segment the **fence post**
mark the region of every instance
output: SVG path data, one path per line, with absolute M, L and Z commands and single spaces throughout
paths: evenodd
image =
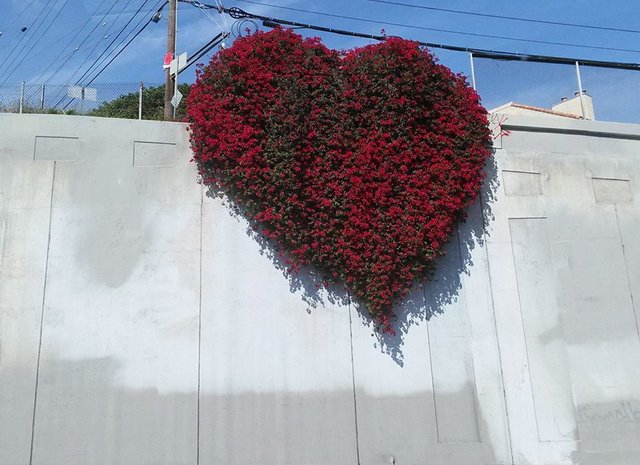
M 477 91 L 476 82 L 473 53 L 471 51 L 469 54 L 470 64 L 470 68 L 472 85 L 473 89 Z
M 44 111 L 45 101 L 45 86 L 44 82 L 41 86 L 40 105 L 41 112 L 42 111 Z
M 580 102 L 581 107 L 582 119 L 586 119 L 584 102 L 583 91 L 580 72 L 579 63 L 577 60 L 575 63 L 576 68 L 576 72 L 578 87 Z
M 143 99 L 143 95 L 144 83 L 142 82 L 140 82 L 139 93 L 139 104 L 138 119 L 141 120 L 142 120 L 142 115 Z
M 22 114 L 23 112 L 24 101 L 25 81 L 22 81 L 21 84 L 20 94 L 19 105 L 19 113 Z

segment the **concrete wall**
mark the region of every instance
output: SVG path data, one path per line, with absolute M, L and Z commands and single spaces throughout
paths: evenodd
M 48 464 L 81 465 L 283 464 L 300 465 L 438 465 L 549 464 L 637 465 L 640 454 L 640 336 L 638 330 L 640 287 L 640 126 L 511 116 L 501 120 L 509 135 L 498 136 L 487 188 L 451 241 L 434 279 L 418 286 L 398 309 L 398 336 L 376 336 L 365 316 L 345 297 L 318 290 L 311 271 L 288 278 L 269 245 L 249 232 L 246 223 L 218 198 L 209 197 L 197 181 L 183 124 L 38 115 L 0 115 L 0 465 Z

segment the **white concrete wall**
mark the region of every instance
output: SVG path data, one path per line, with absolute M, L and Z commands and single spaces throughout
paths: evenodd
M 396 337 L 377 337 L 356 306 L 317 289 L 311 272 L 287 279 L 268 245 L 248 232 L 247 224 L 218 199 L 209 197 L 197 181 L 184 124 L 37 115 L 0 115 L 0 465 L 182 464 L 401 465 L 580 464 L 597 465 L 637 465 L 640 454 L 640 336 L 638 332 L 640 284 L 640 126 L 511 116 L 502 122 L 509 135 L 498 137 L 487 189 L 454 236 L 432 282 L 418 286 L 398 309 L 400 331 Z

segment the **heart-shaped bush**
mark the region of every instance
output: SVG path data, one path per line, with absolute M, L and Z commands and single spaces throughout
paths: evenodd
M 305 39 L 289 30 L 277 29 L 237 39 L 232 47 L 217 54 L 208 66 L 200 70 L 187 102 L 193 152 L 204 182 L 220 188 L 242 207 L 258 229 L 284 249 L 297 265 L 312 265 L 330 282 L 341 282 L 366 305 L 370 313 L 389 331 L 392 303 L 406 295 L 415 280 L 424 277 L 432 268 L 449 236 L 464 215 L 464 210 L 477 196 L 483 179 L 490 138 L 485 110 L 479 103 L 478 97 L 461 76 L 436 63 L 433 56 L 414 42 L 395 38 L 340 54 L 323 46 L 318 39 Z

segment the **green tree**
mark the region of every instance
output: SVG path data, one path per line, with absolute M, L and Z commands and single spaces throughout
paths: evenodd
M 136 119 L 138 118 L 139 92 L 134 92 L 122 96 L 111 101 L 104 103 L 94 110 L 87 113 L 88 116 Z M 148 120 L 164 120 L 164 86 L 148 87 L 143 90 L 142 118 Z M 177 87 L 183 96 L 182 101 L 177 110 L 176 119 L 181 120 L 185 118 L 185 102 L 191 88 L 191 84 L 181 84 Z

